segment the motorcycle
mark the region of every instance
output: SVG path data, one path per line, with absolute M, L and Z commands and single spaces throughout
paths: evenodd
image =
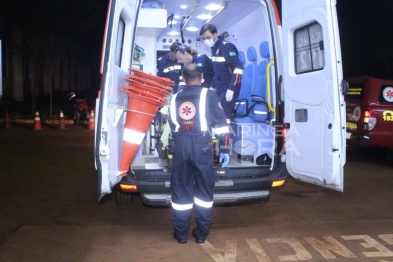
M 69 99 L 74 105 L 74 125 L 79 125 L 79 124 L 81 117 L 84 119 L 89 120 L 90 118 L 90 110 L 86 99 L 76 99 L 76 95 L 74 92 L 70 92 L 68 95 Z

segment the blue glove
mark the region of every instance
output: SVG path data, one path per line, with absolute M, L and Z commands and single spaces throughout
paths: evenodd
M 229 154 L 227 153 L 220 153 L 219 163 L 220 161 L 220 164 L 223 160 L 222 167 L 223 169 L 229 162 Z

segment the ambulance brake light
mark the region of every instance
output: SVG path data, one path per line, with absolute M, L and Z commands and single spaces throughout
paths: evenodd
M 278 187 L 284 185 L 285 181 L 286 180 L 276 180 L 278 181 L 273 181 L 272 183 L 272 187 Z
M 120 183 L 120 188 L 125 191 L 137 191 L 137 185 L 121 184 Z
M 365 130 L 371 131 L 369 130 L 371 130 L 376 126 L 377 122 L 377 115 L 378 117 L 377 111 L 373 111 L 367 110 L 364 113 L 364 119 L 365 127 L 364 125 Z

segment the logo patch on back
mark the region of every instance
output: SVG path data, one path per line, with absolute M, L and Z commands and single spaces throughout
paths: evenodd
M 182 119 L 186 120 L 190 120 L 191 119 L 195 116 L 196 112 L 196 108 L 194 104 L 190 102 L 187 101 L 187 102 L 182 103 L 179 108 L 179 115 Z
M 229 56 L 235 56 L 238 55 L 234 52 L 231 52 L 230 51 Z

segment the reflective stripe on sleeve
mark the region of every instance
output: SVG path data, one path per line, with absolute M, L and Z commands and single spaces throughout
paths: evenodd
M 176 126 L 174 132 L 177 132 L 180 126 L 177 120 L 176 111 L 176 102 L 177 94 L 174 94 L 172 98 L 170 104 L 170 116 L 172 121 L 175 125 Z
M 193 204 L 192 203 L 190 204 L 177 204 L 173 202 L 172 201 L 172 205 L 171 203 L 173 209 L 181 211 L 188 210 L 192 209 L 193 208 Z
M 167 73 L 173 70 L 173 67 L 172 66 L 164 69 L 163 68 L 163 72 L 166 73 Z
M 206 208 L 211 208 L 213 205 L 213 201 L 209 202 L 206 202 L 199 199 L 195 197 L 194 199 L 194 203 L 199 206 Z
M 208 89 L 206 88 L 202 88 L 200 98 L 199 104 L 200 114 L 200 119 L 201 131 L 207 131 L 206 111 L 206 96 Z
M 226 62 L 225 58 L 223 57 L 219 57 L 213 56 L 212 59 L 213 62 Z
M 236 74 L 243 74 L 243 70 L 238 68 L 235 68 L 233 73 Z
M 135 144 L 141 144 L 142 141 L 145 136 L 145 133 L 143 133 L 133 130 L 125 128 L 124 131 L 123 140 L 130 143 Z
M 229 133 L 229 127 L 227 126 L 223 127 L 217 128 L 214 129 L 216 135 L 217 134 L 222 134 Z

